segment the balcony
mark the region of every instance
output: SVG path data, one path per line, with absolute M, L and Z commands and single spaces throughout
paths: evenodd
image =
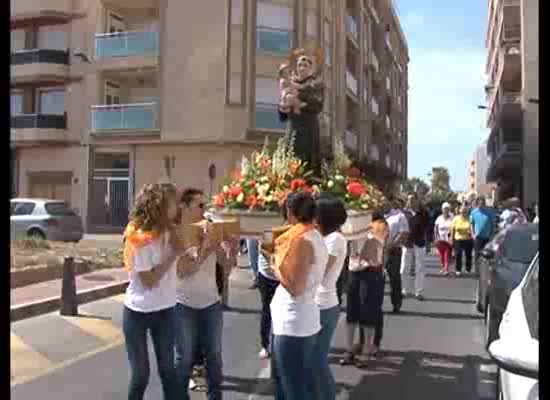
M 346 16 L 346 31 L 351 39 L 356 45 L 358 42 L 359 31 L 358 28 L 358 24 L 355 17 L 352 16 L 348 14 Z
M 490 154 L 490 163 L 487 175 L 487 181 L 498 181 L 500 177 L 516 173 L 521 169 L 522 161 L 522 153 L 521 144 L 519 143 L 509 142 L 511 143 L 504 143 L 495 149 Z
M 500 89 L 495 96 L 491 107 L 487 126 L 490 128 L 494 128 L 502 125 L 504 120 L 508 126 L 509 125 L 521 124 L 522 114 L 522 96 L 521 92 L 504 92 Z
M 10 0 L 12 25 L 17 26 L 17 22 L 27 21 L 33 19 L 47 19 L 50 21 L 62 22 L 67 21 L 73 17 L 72 2 L 71 0 L 42 0 L 38 1 L 34 0 Z
M 48 49 L 31 49 L 29 50 L 21 50 L 11 54 L 11 77 L 10 79 L 12 84 L 39 82 L 54 82 L 56 83 L 63 82 L 68 78 L 69 70 L 69 56 L 68 51 Z
M 255 125 L 256 129 L 267 130 L 279 130 L 277 131 L 285 130 L 287 126 L 286 122 L 279 122 L 278 104 L 256 103 L 255 121 Z
M 345 73 L 346 79 L 346 88 L 355 96 L 357 96 L 358 92 L 358 82 L 354 75 L 348 70 L 347 69 Z
M 47 114 L 20 114 L 11 117 L 11 141 L 18 145 L 26 145 L 49 142 L 52 143 L 67 141 L 67 120 L 66 115 L 62 114 L 57 115 Z
M 292 47 L 292 32 L 285 30 L 281 30 L 263 27 L 257 27 L 257 50 L 263 53 L 287 57 Z
M 159 120 L 158 103 L 153 102 L 149 103 L 118 104 L 104 105 L 98 105 L 92 106 L 91 115 L 91 129 L 93 133 L 124 133 L 147 132 L 158 131 L 160 127 Z
M 100 69 L 107 70 L 145 68 L 154 67 L 158 64 L 159 48 L 159 32 L 155 31 L 127 31 L 129 32 L 106 33 L 96 34 L 95 43 L 95 58 L 99 63 Z

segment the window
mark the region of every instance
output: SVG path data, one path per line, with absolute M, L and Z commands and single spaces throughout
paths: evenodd
M 273 4 L 265 2 L 258 2 L 257 21 L 257 48 L 265 52 L 286 55 L 288 54 L 292 46 L 291 34 L 293 24 L 292 11 L 290 7 Z
M 325 64 L 327 65 L 331 65 L 332 63 L 332 35 L 331 28 L 332 28 L 331 24 L 329 20 L 325 19 L 323 25 L 323 38 L 324 42 Z
M 277 80 L 273 79 L 265 78 L 256 78 L 256 102 L 260 103 L 273 104 L 279 104 L 279 89 Z
M 533 263 L 533 265 L 529 272 L 522 290 L 522 297 L 525 315 L 526 317 L 528 326 L 532 337 L 537 340 L 539 339 L 539 262 L 538 255 L 536 259 Z
M 23 94 L 21 93 L 15 93 L 13 92 L 10 94 L 11 112 L 12 115 L 16 115 L 23 114 Z
M 317 23 L 318 17 L 316 13 L 310 12 L 309 12 L 306 17 L 306 34 L 307 38 L 313 40 L 318 38 L 318 27 Z
M 21 202 L 19 203 L 12 203 L 11 208 L 11 215 L 16 216 L 21 216 L 30 215 L 34 212 L 35 204 L 30 202 Z
M 508 231 L 503 248 L 503 256 L 511 262 L 528 263 L 534 258 L 539 249 L 539 233 L 531 230 L 517 229 L 519 230 L 512 230 Z
M 53 89 L 40 89 L 38 93 L 39 99 L 39 110 L 38 110 L 40 114 L 46 114 L 63 115 L 65 112 L 65 92 L 63 88 L 57 88 Z
M 43 26 L 39 27 L 38 34 L 38 38 L 37 47 L 40 49 L 44 49 L 61 50 L 66 51 L 68 47 L 67 33 L 59 24 L 54 26 Z
M 279 89 L 277 80 L 265 78 L 256 78 L 256 127 L 262 129 L 274 129 L 281 130 L 285 129 L 286 124 L 279 121 L 278 107 L 279 101 Z
M 49 215 L 56 216 L 73 216 L 76 214 L 72 210 L 68 208 L 67 204 L 64 202 L 57 202 L 53 203 L 47 203 L 45 206 L 46 211 Z
M 289 53 L 292 46 L 291 42 L 291 33 L 288 31 L 274 30 L 274 29 L 259 27 L 257 31 L 257 48 L 262 51 L 269 53 L 273 53 L 282 55 L 286 55 Z
M 10 34 L 11 38 L 11 52 L 13 53 L 25 49 L 25 41 L 26 35 L 24 30 L 20 29 L 13 29 L 15 30 L 11 30 Z

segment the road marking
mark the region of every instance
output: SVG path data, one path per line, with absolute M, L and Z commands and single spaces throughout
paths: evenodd
M 98 338 L 106 343 L 110 343 L 113 341 L 119 340 L 123 335 L 122 331 L 109 320 L 90 317 L 64 317 L 62 318 L 86 333 Z
M 61 370 L 79 362 L 85 360 L 94 356 L 101 353 L 111 350 L 124 344 L 124 340 L 125 339 L 121 338 L 109 344 L 91 351 L 83 354 L 70 360 L 68 360 L 52 366 L 48 368 L 44 368 L 41 372 L 30 375 L 20 377 L 12 380 L 11 387 L 27 383 L 31 381 L 50 374 L 56 371 Z M 36 370 L 37 368 L 33 368 Z M 12 366 L 13 369 L 13 363 Z
M 18 336 L 13 333 L 10 333 L 10 361 L 11 379 L 12 381 L 22 379 L 26 376 L 32 375 L 44 370 L 52 367 L 54 363 L 28 345 Z

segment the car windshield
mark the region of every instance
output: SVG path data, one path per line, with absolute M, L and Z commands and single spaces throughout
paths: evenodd
M 510 261 L 529 264 L 533 259 L 539 249 L 539 235 L 538 231 L 532 230 L 513 230 L 508 232 L 503 246 L 503 256 Z
M 57 203 L 47 203 L 45 206 L 47 213 L 53 216 L 74 216 L 75 214 L 74 212 L 67 207 L 66 203 L 59 202 Z

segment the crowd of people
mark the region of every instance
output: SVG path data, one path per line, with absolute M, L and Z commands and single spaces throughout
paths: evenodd
M 336 384 L 329 365 L 328 356 L 339 319 L 345 291 L 347 350 L 339 363 L 365 368 L 371 357 L 378 357 L 383 336 L 384 319 L 382 308 L 386 276 L 390 283 L 393 312 L 399 314 L 405 298 L 414 296 L 419 301 L 424 300 L 425 254 L 435 245 L 441 259 L 441 273 L 448 275 L 454 257 L 456 275 L 472 272 L 481 250 L 499 229 L 509 224 L 527 221 L 527 217 L 513 200 L 502 213 L 499 222 L 495 210 L 487 207 L 483 198 L 478 198 L 472 206 L 462 204 L 454 216 L 450 203 L 442 203 L 439 215 L 425 207 L 415 193 L 408 194 L 405 203 L 397 196 L 389 195 L 382 209 L 374 211 L 365 240 L 349 243 L 340 230 L 348 217 L 343 203 L 332 195 L 323 193 L 315 197 L 307 193 L 292 193 L 284 206 L 285 219 L 290 228 L 274 239 L 270 234 L 260 240 L 248 240 L 247 247 L 262 305 L 259 330 L 260 358 L 271 359 L 276 399 L 292 400 L 296 399 L 335 400 Z M 194 369 L 205 366 L 208 400 L 222 399 L 223 364 L 222 359 L 223 311 L 228 276 L 237 263 L 237 256 L 241 248 L 238 237 L 220 237 L 213 235 L 211 219 L 206 211 L 207 200 L 203 192 L 192 188 L 181 191 L 170 183 L 145 185 L 138 195 L 125 233 L 124 262 L 130 277 L 124 304 L 123 327 L 130 370 L 128 400 L 143 400 L 150 372 L 146 337 L 151 336 L 165 399 L 189 399 Z M 202 224 L 199 243 L 183 245 L 177 231 L 181 224 Z

